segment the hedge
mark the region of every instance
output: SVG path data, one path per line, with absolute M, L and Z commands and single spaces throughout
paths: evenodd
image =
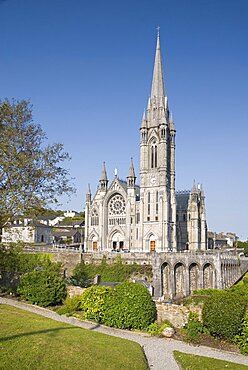
M 209 297 L 207 301 L 204 303 L 202 315 L 203 321 L 204 326 L 209 330 L 210 334 L 226 339 L 231 340 L 235 337 L 234 336 L 240 333 L 242 321 L 244 317 L 247 305 L 247 301 L 245 297 L 240 295 L 234 291 L 228 290 L 222 291 L 217 291 Z

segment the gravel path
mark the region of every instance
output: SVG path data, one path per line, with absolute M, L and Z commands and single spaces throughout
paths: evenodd
M 177 340 L 152 337 L 144 333 L 139 333 L 107 327 L 102 325 L 96 324 L 90 322 L 77 320 L 76 318 L 63 316 L 44 308 L 0 297 L 0 304 L 7 304 L 38 314 L 57 321 L 67 323 L 79 327 L 92 330 L 106 334 L 134 341 L 140 344 L 143 348 L 145 353 L 151 370 L 179 370 L 179 367 L 173 357 L 173 351 L 178 350 L 182 352 L 199 355 L 228 361 L 245 365 L 248 367 L 248 357 L 238 354 L 230 352 L 218 350 L 203 346 L 193 346 Z

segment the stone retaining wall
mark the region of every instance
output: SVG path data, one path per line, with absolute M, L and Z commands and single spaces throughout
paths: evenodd
M 162 303 L 156 302 L 157 316 L 157 320 L 159 324 L 165 321 L 165 320 L 169 320 L 172 325 L 176 328 L 180 328 L 184 326 L 187 322 L 190 311 L 197 313 L 199 315 L 199 319 L 201 319 L 202 315 L 202 308 L 198 306 L 190 306 L 186 307 L 181 305 L 170 304 L 166 303 Z
M 67 286 L 67 292 L 70 298 L 77 295 L 81 295 L 85 290 L 87 288 L 83 288 L 78 286 L 74 286 L 70 285 L 71 286 Z

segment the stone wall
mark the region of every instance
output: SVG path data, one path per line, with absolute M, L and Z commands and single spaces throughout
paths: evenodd
M 56 262 L 60 262 L 62 263 L 65 277 L 67 277 L 71 276 L 76 265 L 81 262 L 81 255 L 80 253 L 66 252 L 59 252 L 52 254 L 53 261 Z
M 157 316 L 157 320 L 159 324 L 160 324 L 166 320 L 169 320 L 172 325 L 176 328 L 180 328 L 184 326 L 187 322 L 190 311 L 197 313 L 199 315 L 199 319 L 201 320 L 202 314 L 202 308 L 198 306 L 190 306 L 186 307 L 181 305 L 170 304 L 166 303 L 162 303 L 156 302 Z
M 83 288 L 78 286 L 74 286 L 70 285 L 71 286 L 67 286 L 67 292 L 70 298 L 77 295 L 81 295 L 85 290 L 87 288 Z

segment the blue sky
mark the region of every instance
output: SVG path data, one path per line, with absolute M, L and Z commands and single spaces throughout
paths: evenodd
M 120 179 L 127 176 L 131 156 L 133 157 L 137 176 L 139 172 L 139 130 L 141 119 L 150 91 L 156 40 L 156 26 L 160 26 L 161 42 L 166 88 L 177 131 L 176 172 L 176 189 L 190 189 L 194 180 L 203 184 L 206 195 L 207 216 L 209 229 L 216 231 L 234 231 L 243 239 L 248 238 L 248 223 L 247 219 L 248 201 L 247 191 L 248 179 L 247 163 L 248 153 L 247 141 L 248 137 L 248 2 L 244 0 L 127 0 L 123 1 L 45 0 L 41 1 L 25 0 L 0 0 L 0 98 L 30 99 L 34 106 L 34 119 L 45 131 L 50 142 L 62 142 L 73 159 L 67 166 L 75 180 L 77 195 L 68 203 L 63 199 L 63 209 L 83 210 L 88 182 L 95 193 L 102 167 L 102 162 L 106 161 L 108 175 L 111 180 L 117 167 Z

